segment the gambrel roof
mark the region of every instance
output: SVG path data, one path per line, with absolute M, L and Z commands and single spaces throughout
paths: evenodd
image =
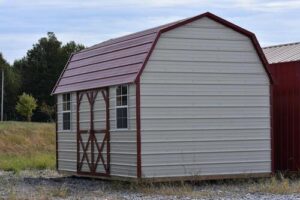
M 270 64 L 276 63 L 287 62 L 300 61 L 300 42 L 296 43 L 293 43 L 271 46 L 263 48 L 263 50 Z
M 150 29 L 125 36 L 109 40 L 85 49 L 72 55 L 66 65 L 53 90 L 52 94 L 54 94 L 84 90 L 109 86 L 136 82 L 139 78 L 161 34 L 165 32 L 194 21 L 202 18 L 207 17 L 232 29 L 240 33 L 245 35 L 251 39 L 260 58 L 268 74 L 267 67 L 267 61 L 257 40 L 254 34 L 223 19 L 208 12 L 197 16 L 171 23 Z

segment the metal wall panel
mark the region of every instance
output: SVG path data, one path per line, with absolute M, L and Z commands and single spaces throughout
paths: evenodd
M 300 103 L 300 61 L 295 62 L 279 63 L 269 65 L 269 69 L 271 73 L 274 80 L 273 93 L 273 105 L 274 127 L 275 161 L 275 169 L 284 171 L 288 170 L 291 171 L 298 171 L 300 168 Z
M 111 145 L 110 154 L 111 158 L 110 162 L 111 166 L 111 175 L 132 177 L 136 177 L 136 122 L 135 118 L 136 114 L 135 107 L 135 85 L 129 85 L 129 104 L 128 108 L 129 116 L 129 130 L 117 130 L 115 124 L 116 124 L 115 105 L 115 87 L 110 88 L 110 115 L 111 139 L 110 137 Z M 71 111 L 72 119 L 72 127 L 70 131 L 62 131 L 62 94 L 58 95 L 57 113 L 58 117 L 57 124 L 58 122 L 58 170 L 76 173 L 77 151 L 77 141 L 76 136 L 77 132 L 76 123 L 76 93 L 72 93 L 72 107 Z M 95 100 L 94 120 L 96 129 L 103 129 L 105 126 L 105 105 L 101 95 Z M 81 102 L 80 113 L 80 125 L 82 129 L 89 129 L 89 120 L 90 116 L 89 109 L 89 104 L 85 94 Z M 87 138 L 83 138 L 84 142 Z M 104 158 L 106 154 L 104 150 Z M 83 168 L 88 166 L 83 165 Z
M 58 102 L 57 103 L 57 113 L 58 121 L 57 119 L 58 133 L 58 170 L 65 171 L 76 172 L 77 164 L 76 166 L 77 158 L 77 153 L 76 155 L 77 150 L 76 137 L 77 133 L 76 120 L 76 93 L 71 93 L 71 130 L 62 130 L 62 98 L 63 94 L 59 94 L 57 97 Z
M 111 175 L 119 176 L 136 177 L 136 151 L 137 153 L 136 146 L 136 122 L 135 117 L 136 113 L 135 106 L 136 101 L 135 100 L 135 85 L 131 84 L 129 87 L 129 93 L 128 112 L 129 128 L 125 130 L 120 130 L 116 129 L 116 112 L 115 108 L 116 104 L 116 87 L 110 87 L 110 112 L 111 144 Z
M 266 173 L 271 172 L 270 105 L 269 79 L 249 38 L 207 18 L 203 18 L 194 22 L 162 34 L 149 60 L 141 77 L 141 107 L 142 177 L 166 177 L 200 175 L 222 175 L 248 173 Z

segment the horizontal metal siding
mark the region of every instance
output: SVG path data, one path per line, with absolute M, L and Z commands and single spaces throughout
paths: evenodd
M 172 61 L 186 61 L 207 62 L 215 62 L 213 61 L 222 62 L 238 62 L 255 63 L 259 62 L 259 58 L 255 52 L 248 52 L 226 51 L 228 52 L 222 51 L 201 51 L 199 54 L 199 51 L 189 51 L 189 54 L 186 54 L 186 50 L 160 49 L 155 49 L 157 50 L 153 52 L 152 56 L 156 58 L 154 59 L 162 61 L 166 60 L 168 61 L 171 56 L 173 57 Z
M 116 98 L 115 91 L 116 87 L 110 88 L 110 113 L 111 149 L 110 153 L 111 159 L 111 175 L 130 177 L 136 177 L 136 125 L 135 118 L 136 114 L 135 109 L 135 86 L 130 84 L 129 91 L 129 104 L 128 108 L 129 114 L 129 130 L 116 130 L 115 100 Z M 76 127 L 76 93 L 72 93 L 72 127 L 71 131 L 62 131 L 62 95 L 58 95 L 58 152 L 58 170 L 67 171 L 76 173 L 77 152 Z M 100 96 L 96 98 L 94 115 L 95 129 L 103 129 L 105 126 L 105 104 L 100 93 Z M 80 123 L 81 129 L 89 129 L 89 120 L 90 116 L 89 109 L 89 104 L 85 94 L 80 105 Z M 83 138 L 84 143 L 87 138 Z M 106 154 L 104 149 L 104 158 Z
M 143 171 L 146 172 L 145 176 L 150 177 L 157 177 L 155 178 L 164 177 L 172 177 L 189 176 L 222 175 L 228 175 L 245 174 L 243 175 L 254 173 L 264 173 L 269 172 L 268 168 L 270 168 L 270 161 L 262 162 L 257 162 L 245 161 L 247 162 L 225 163 L 195 163 L 195 165 L 185 165 L 179 164 L 171 166 L 143 166 Z M 249 166 L 251 166 L 251 170 L 249 170 Z
M 147 66 L 152 68 L 151 72 L 155 73 L 156 72 L 167 72 L 172 73 L 170 72 L 185 73 L 191 73 L 191 72 L 207 74 L 216 73 L 216 74 L 220 73 L 225 74 L 229 73 L 230 74 L 241 74 L 241 70 L 242 68 L 242 73 L 257 74 L 265 73 L 263 68 L 259 68 L 255 67 L 260 63 L 230 62 L 222 62 L 221 64 L 218 62 L 208 62 L 192 61 L 194 62 L 186 61 L 173 61 L 171 60 L 162 62 L 158 60 L 151 60 L 151 62 L 147 62 Z M 201 68 L 199 67 L 201 64 Z M 171 68 L 168 66 L 172 66 Z
M 270 119 L 270 97 L 268 77 L 250 40 L 246 37 L 207 18 L 204 18 L 196 21 L 163 34 L 159 40 L 157 45 L 146 66 L 141 78 L 141 119 L 142 153 L 142 173 L 144 177 L 164 177 L 198 175 L 216 175 L 250 173 L 271 172 Z
M 77 150 L 76 137 L 77 133 L 76 120 L 76 93 L 71 93 L 71 129 L 70 131 L 62 130 L 62 97 L 64 95 L 60 94 L 58 96 L 57 114 L 58 118 L 57 122 L 58 124 L 58 170 L 64 171 L 75 172 L 76 172 L 76 168 L 77 156 L 76 154 Z
M 136 114 L 135 107 L 135 85 L 131 84 L 129 87 L 128 116 L 129 124 L 129 128 L 126 130 L 120 130 L 116 129 L 116 112 L 115 108 L 116 102 L 116 87 L 110 87 L 110 117 L 111 139 L 111 175 L 130 177 L 136 177 L 136 123 L 135 118 Z

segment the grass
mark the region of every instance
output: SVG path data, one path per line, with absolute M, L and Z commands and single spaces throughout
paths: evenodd
M 5 170 L 17 172 L 28 169 L 55 169 L 55 125 L 48 123 L 38 123 L 16 122 L 2 122 L 0 125 L 0 169 Z
M 300 180 L 299 176 L 290 177 L 279 174 L 275 175 L 270 178 L 258 178 L 234 179 L 211 181 L 194 181 L 190 182 L 186 181 L 177 182 L 155 183 L 148 182 L 146 183 L 129 183 L 116 181 L 112 183 L 112 190 L 118 191 L 123 190 L 135 192 L 139 192 L 145 195 L 156 195 L 171 196 L 175 195 L 180 197 L 205 198 L 213 199 L 215 197 L 225 197 L 230 193 L 243 196 L 250 193 L 251 194 L 255 193 L 266 194 L 286 195 L 293 194 L 300 194 Z

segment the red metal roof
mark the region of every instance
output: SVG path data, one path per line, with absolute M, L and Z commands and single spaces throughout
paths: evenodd
M 132 83 L 138 79 L 142 72 L 150 56 L 161 33 L 165 32 L 191 22 L 199 19 L 203 17 L 207 17 L 239 32 L 249 37 L 252 41 L 266 69 L 267 62 L 254 34 L 227 21 L 208 12 L 203 14 L 190 18 L 171 23 L 118 38 L 109 40 L 85 49 L 71 56 L 65 67 L 54 88 L 52 94 L 91 89 L 121 84 Z

